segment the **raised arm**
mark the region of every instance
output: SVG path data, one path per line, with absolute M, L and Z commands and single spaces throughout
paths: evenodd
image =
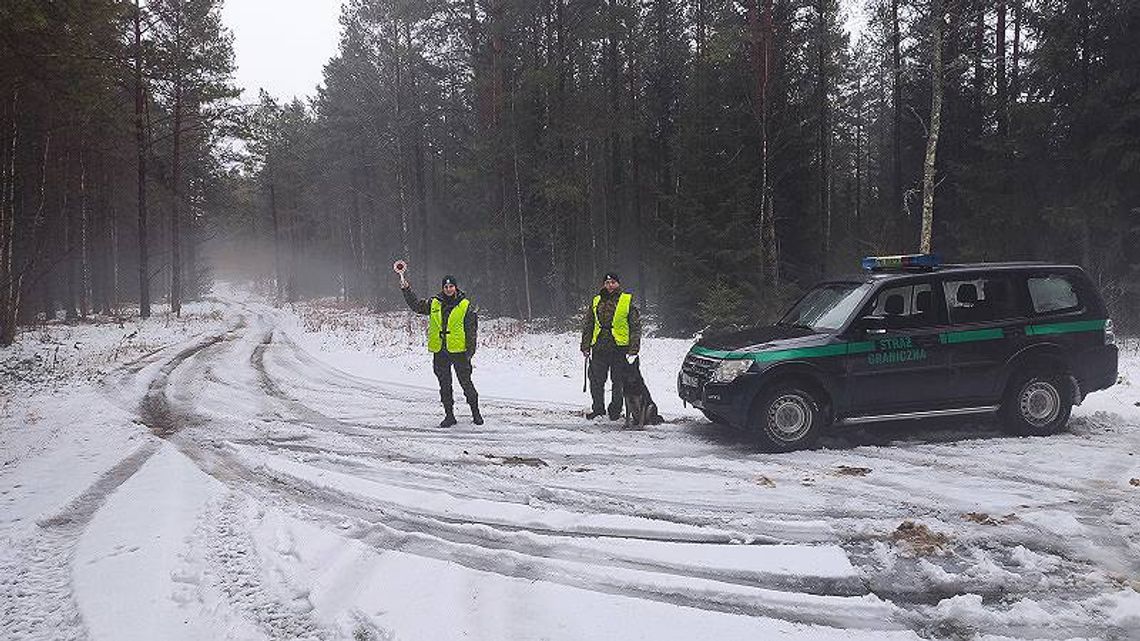
M 410 286 L 402 288 L 402 291 L 405 301 L 410 309 L 414 312 L 423 315 L 428 315 L 430 312 L 430 299 L 419 299 L 412 291 Z

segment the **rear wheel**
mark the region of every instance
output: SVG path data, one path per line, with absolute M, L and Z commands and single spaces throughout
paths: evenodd
M 1051 435 L 1063 430 L 1070 416 L 1073 403 L 1073 390 L 1067 376 L 1061 374 L 1048 372 L 1035 372 L 1017 377 L 1008 389 L 1001 408 L 1002 420 L 1008 430 L 1018 435 Z
M 779 385 L 761 394 L 753 408 L 751 422 L 755 435 L 762 450 L 772 452 L 783 452 L 812 447 L 825 425 L 826 420 L 818 394 L 805 385 L 787 385 Z

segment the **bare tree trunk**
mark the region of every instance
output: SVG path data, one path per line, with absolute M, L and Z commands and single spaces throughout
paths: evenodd
M 566 0 L 554 0 L 554 51 L 556 75 L 557 79 L 553 98 L 550 107 L 552 125 L 555 129 L 555 159 L 557 166 L 566 166 L 566 149 L 563 114 L 566 106 L 566 90 L 568 71 L 567 66 L 565 12 Z M 554 311 L 557 316 L 565 316 L 568 311 L 568 303 L 566 294 L 569 280 L 567 276 L 571 262 L 565 253 L 570 234 L 564 231 L 573 228 L 562 201 L 556 201 L 549 214 L 553 224 L 549 225 L 550 266 L 549 277 L 555 294 Z
M 300 226 L 296 199 L 284 210 L 284 226 L 289 244 L 289 251 L 287 259 L 287 273 L 285 293 L 287 302 L 294 303 L 299 299 L 298 272 L 298 264 L 301 254 Z
M 353 277 L 351 292 L 352 298 L 367 298 L 367 293 L 365 286 L 366 280 L 363 267 L 363 255 L 366 246 L 359 206 L 359 194 L 356 184 L 356 178 L 354 170 L 349 177 L 351 188 L 351 207 L 349 215 L 349 239 L 351 255 L 351 269 Z
M 900 33 L 899 0 L 891 0 L 892 18 L 892 32 L 891 39 L 893 51 L 892 55 L 893 93 L 892 103 L 893 123 L 892 133 L 893 139 L 893 184 L 892 220 L 904 214 L 901 148 L 902 97 L 901 86 L 902 79 L 901 68 Z
M 414 115 L 413 124 L 415 129 L 413 139 L 414 169 L 414 186 L 416 202 L 419 235 L 418 242 L 419 260 L 424 270 L 430 269 L 432 261 L 431 251 L 432 239 L 430 234 L 429 213 L 425 172 L 424 113 L 419 87 L 417 67 L 409 55 L 408 73 L 412 104 Z M 405 26 L 409 51 L 411 48 L 411 24 Z
M 999 139 L 1004 140 L 1008 132 L 1008 115 L 1006 77 L 1006 0 L 997 0 L 996 49 L 996 89 L 997 111 L 996 116 Z
M 1019 99 L 1020 91 L 1019 74 L 1020 48 L 1022 17 L 1022 10 L 1023 0 L 1014 0 L 1014 31 L 1012 47 L 1013 47 L 1012 55 L 1010 79 L 1010 99 L 1015 105 Z
M 23 277 L 32 272 L 44 249 L 47 239 L 43 232 L 46 225 L 46 218 L 45 214 L 47 194 L 46 189 L 48 163 L 51 138 L 51 132 L 50 128 L 45 132 L 44 137 L 39 186 L 39 201 L 33 223 L 33 249 L 23 268 L 17 276 L 14 292 L 15 302 L 14 307 L 18 312 L 20 305 Z M 50 319 L 54 317 L 54 312 L 50 268 L 44 270 L 43 297 L 45 312 L 45 319 Z
M 824 0 L 817 0 L 816 7 L 817 19 L 817 102 L 819 110 L 817 126 L 818 146 L 818 203 L 823 231 L 822 238 L 820 269 L 821 278 L 828 273 L 828 260 L 831 254 L 831 234 L 832 220 L 831 203 L 830 138 L 830 114 L 828 76 L 827 66 L 830 56 L 827 37 L 826 9 Z
M 107 191 L 108 236 L 109 268 L 108 278 L 110 279 L 105 307 L 108 314 L 117 313 L 120 300 L 119 256 L 117 220 L 117 213 L 111 193 L 111 181 L 108 173 L 105 179 L 105 187 Z
M 1089 5 L 1089 0 L 1082 0 L 1079 4 L 1080 36 L 1080 48 L 1079 61 L 1081 81 L 1081 96 L 1083 97 L 1088 95 L 1089 84 L 1090 80 L 1090 49 L 1091 11 Z
M 409 226 L 406 187 L 406 179 L 404 173 L 404 128 L 402 106 L 403 76 L 402 53 L 398 18 L 393 17 L 392 31 L 394 50 L 394 70 L 392 91 L 394 99 L 394 135 L 396 147 L 395 175 L 397 184 L 398 193 L 402 254 L 406 259 L 411 260 L 409 240 Z
M 137 205 L 139 297 L 140 317 L 146 318 L 150 317 L 149 256 L 147 233 L 148 229 L 146 195 L 147 169 L 146 160 L 147 142 L 144 124 L 144 95 L 142 81 L 141 10 L 138 0 L 136 0 L 134 16 L 134 80 L 137 165 Z
M 606 72 L 609 107 L 608 139 L 609 155 L 609 176 L 605 190 L 607 209 L 604 219 L 605 226 L 607 262 L 614 263 L 621 260 L 620 251 L 623 226 L 622 196 L 623 180 L 620 97 L 621 93 L 619 78 L 621 63 L 619 56 L 618 38 L 617 0 L 609 0 L 607 16 Z
M 511 99 L 512 121 L 513 165 L 517 214 L 520 251 L 523 269 L 523 282 L 525 297 L 525 307 L 526 319 L 530 320 L 533 315 L 530 286 L 529 267 L 526 245 L 526 231 L 523 211 L 518 156 L 517 125 L 515 110 L 515 93 L 512 89 Z
M 862 181 L 863 153 L 862 149 L 863 139 L 863 129 L 864 105 L 862 79 L 858 80 L 855 109 L 855 119 L 855 177 L 854 232 L 856 238 L 861 238 L 862 232 Z
M 778 282 L 778 253 L 769 170 L 769 152 L 770 106 L 767 93 L 769 84 L 772 47 L 772 0 L 756 0 L 748 5 L 750 29 L 752 34 L 752 46 L 755 69 L 755 86 L 756 114 L 760 130 L 760 185 L 757 207 L 757 215 L 760 238 L 762 281 L 770 287 Z M 761 1 L 763 7 L 761 16 Z
M 631 172 L 630 189 L 630 213 L 632 232 L 629 236 L 632 248 L 637 287 L 639 288 L 643 307 L 647 304 L 650 294 L 650 287 L 646 279 L 645 260 L 645 246 L 648 233 L 644 226 L 642 200 L 643 190 L 641 174 L 641 127 L 631 127 L 629 160 Z M 627 90 L 630 97 L 629 113 L 636 117 L 640 113 L 639 98 L 644 66 L 639 64 L 639 56 L 631 50 L 633 46 L 630 39 L 626 39 L 629 64 L 629 69 Z M 636 0 L 629 0 L 627 7 L 631 15 L 635 15 Z M 698 27 L 698 39 L 700 35 Z
M 510 238 L 513 226 L 507 213 L 507 154 L 503 144 L 505 140 L 503 123 L 505 84 L 505 0 L 490 0 L 491 85 L 491 137 L 493 141 L 494 190 L 493 209 L 498 230 L 494 235 L 495 241 L 491 246 L 496 253 L 488 257 L 488 276 L 498 283 L 497 294 L 499 310 L 506 313 L 511 304 L 507 275 L 511 270 L 512 263 Z
M 983 62 L 985 56 L 984 39 L 986 8 L 986 0 L 977 0 L 978 16 L 975 24 L 973 49 L 974 57 L 973 98 L 973 106 L 976 112 L 981 114 L 983 98 L 985 91 L 985 78 Z M 984 121 L 984 117 L 980 119 Z
M 91 285 L 90 270 L 90 257 L 88 237 L 89 233 L 89 221 L 86 162 L 84 153 L 80 151 L 80 228 L 79 232 L 80 238 L 79 265 L 80 269 L 79 288 L 79 309 L 80 317 L 86 319 L 89 312 L 90 290 Z
M 933 0 L 932 40 L 933 58 L 931 73 L 932 81 L 932 101 L 930 122 L 923 171 L 923 193 L 922 226 L 920 241 L 920 253 L 930 253 L 932 249 L 932 235 L 935 181 L 935 167 L 936 153 L 941 121 L 943 90 L 943 71 L 942 48 L 943 20 L 942 0 Z
M 15 159 L 17 149 L 18 129 L 17 124 L 18 90 L 13 89 L 11 100 L 11 132 L 7 147 L 8 161 L 0 169 L 0 347 L 6 347 L 12 344 L 15 338 L 18 309 L 18 297 L 19 293 L 16 275 L 13 270 L 14 265 L 15 201 L 14 203 Z
M 78 268 L 76 258 L 77 250 L 74 207 L 69 204 L 69 198 L 67 174 L 70 161 L 70 154 L 64 154 L 62 161 L 64 167 L 62 172 L 63 178 L 63 191 L 61 205 L 64 227 L 63 244 L 66 281 L 66 293 L 67 299 L 64 307 L 66 319 L 71 322 L 78 318 L 76 303 L 77 297 L 76 278 Z
M 180 217 L 181 142 L 183 111 L 183 72 L 180 68 L 175 70 L 173 117 L 172 192 L 170 224 L 170 245 L 171 251 L 170 270 L 171 274 L 170 309 L 176 316 L 180 316 L 182 293 L 181 224 Z M 176 7 L 175 22 L 175 64 L 180 66 L 183 35 L 181 31 L 182 9 L 180 4 Z
M 270 194 L 270 208 L 273 231 L 274 243 L 274 252 L 276 296 L 275 302 L 279 305 L 284 299 L 284 280 L 282 271 L 281 252 L 280 225 L 276 203 L 275 188 L 275 184 L 271 181 L 269 186 Z

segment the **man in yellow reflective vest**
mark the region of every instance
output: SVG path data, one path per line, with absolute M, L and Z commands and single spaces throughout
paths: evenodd
M 640 349 L 641 328 L 639 311 L 632 301 L 632 295 L 622 290 L 618 274 L 609 272 L 604 275 L 602 288 L 587 307 L 582 328 L 581 350 L 584 357 L 591 359 L 588 374 L 592 399 L 592 408 L 587 418 L 592 419 L 607 413 L 604 401 L 604 388 L 608 374 L 612 387 L 612 398 L 607 410 L 610 420 L 617 420 L 622 416 L 623 396 L 623 385 L 626 368 L 636 357 Z
M 433 370 L 439 382 L 441 400 L 446 414 L 439 427 L 450 427 L 457 423 L 453 410 L 453 392 L 451 371 L 453 367 L 471 410 L 472 420 L 477 425 L 482 425 L 483 421 L 478 404 L 478 394 L 472 382 L 472 359 L 476 350 L 477 328 L 477 313 L 464 293 L 458 289 L 456 279 L 449 274 L 442 279 L 441 292 L 427 299 L 417 299 L 406 280 L 400 284 L 407 305 L 415 312 L 429 317 L 427 340 L 428 349 L 433 355 Z

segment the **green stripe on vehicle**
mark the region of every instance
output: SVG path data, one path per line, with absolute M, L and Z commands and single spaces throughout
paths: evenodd
M 754 352 L 747 352 L 715 350 L 694 346 L 690 352 L 700 355 L 729 360 L 753 360 L 759 362 L 773 362 L 804 358 L 816 358 L 838 356 L 870 352 L 875 350 L 875 343 L 870 341 L 862 342 L 841 343 L 810 347 Z
M 1025 328 L 1026 336 L 1054 335 L 1079 332 L 1096 331 L 1103 331 L 1106 324 L 1106 320 L 1102 319 L 1100 320 L 1090 320 L 1038 325 L 1030 325 Z
M 1004 335 L 1002 328 L 986 329 L 968 330 L 952 332 L 946 332 L 939 335 L 940 344 L 954 344 L 1002 339 Z

